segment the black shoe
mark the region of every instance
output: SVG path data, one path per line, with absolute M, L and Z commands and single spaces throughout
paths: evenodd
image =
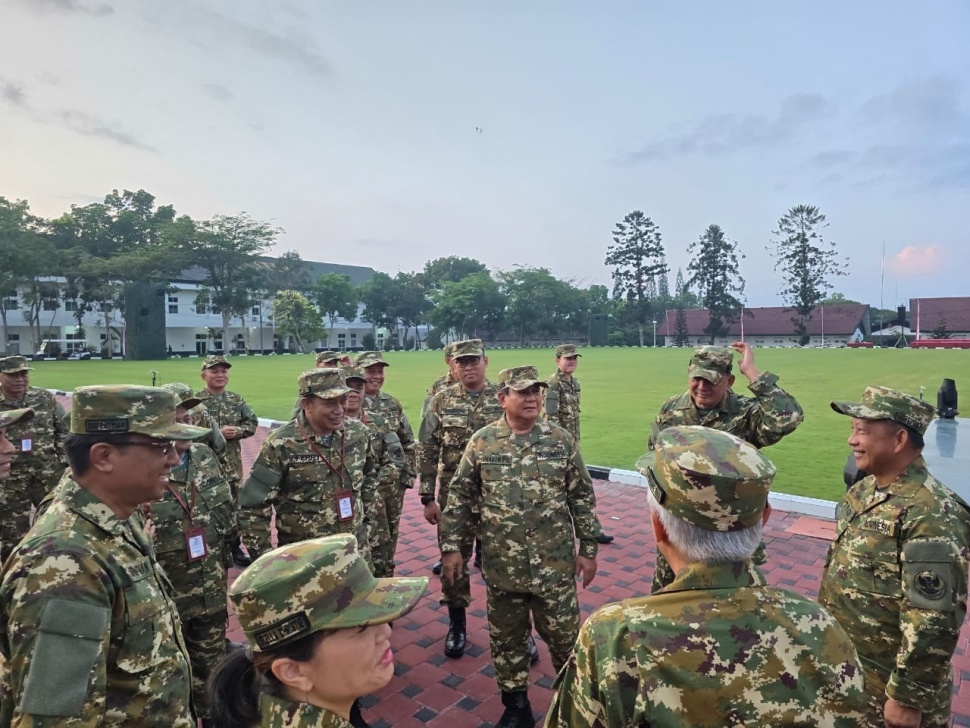
M 528 639 L 528 643 L 530 655 L 530 665 L 535 665 L 539 660 L 539 653 L 536 642 L 534 637 L 530 634 Z
M 442 571 L 442 563 L 439 559 L 432 567 L 432 573 L 436 575 L 440 575 Z
M 482 543 L 481 539 L 476 539 L 475 543 L 475 547 L 473 565 L 477 568 L 481 569 L 482 563 Z
M 602 544 L 611 544 L 614 540 L 614 536 L 608 535 L 602 533 L 596 537 L 597 543 Z
M 502 691 L 502 703 L 506 708 L 495 728 L 533 728 L 536 724 L 526 690 L 519 690 L 510 692 Z
M 464 607 L 453 607 L 449 606 L 448 610 L 449 614 L 450 624 L 446 638 L 444 652 L 447 657 L 452 658 L 460 658 L 464 653 L 466 645 L 466 611 Z
M 234 564 L 241 568 L 247 567 L 253 562 L 250 556 L 242 550 L 241 542 L 238 540 L 232 545 L 231 550 Z
M 369 724 L 364 719 L 361 712 L 360 703 L 360 699 L 356 699 L 352 704 L 349 717 L 350 724 L 355 728 L 369 728 Z

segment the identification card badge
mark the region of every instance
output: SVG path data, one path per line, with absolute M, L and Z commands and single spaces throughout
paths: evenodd
M 338 521 L 342 522 L 351 521 L 354 517 L 354 495 L 352 490 L 341 490 L 336 492 L 335 496 L 337 505 Z
M 27 453 L 32 452 L 33 438 L 32 433 L 25 433 L 22 437 L 20 451 L 23 453 Z
M 187 556 L 190 563 L 202 559 L 208 555 L 208 551 L 205 538 L 205 529 L 201 526 L 193 526 L 185 531 L 185 537 Z

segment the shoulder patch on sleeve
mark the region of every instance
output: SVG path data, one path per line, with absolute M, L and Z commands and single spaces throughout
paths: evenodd
M 904 544 L 901 556 L 904 585 L 907 599 L 914 608 L 946 612 L 953 611 L 956 606 L 953 592 L 956 581 L 956 566 L 951 546 L 943 541 L 918 541 Z

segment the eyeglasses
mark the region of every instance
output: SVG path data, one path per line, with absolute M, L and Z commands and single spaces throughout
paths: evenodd
M 459 367 L 473 367 L 478 365 L 481 361 L 481 356 L 471 356 L 463 356 L 459 358 L 455 359 L 456 362 Z
M 127 440 L 111 443 L 117 446 L 138 446 L 149 447 L 159 451 L 164 457 L 174 450 L 176 443 L 173 441 L 139 441 Z

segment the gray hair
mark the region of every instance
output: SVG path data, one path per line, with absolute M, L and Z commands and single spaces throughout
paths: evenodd
M 760 521 L 752 527 L 737 531 L 714 531 L 705 529 L 674 516 L 657 502 L 652 492 L 648 490 L 648 506 L 652 512 L 656 513 L 667 534 L 672 545 L 691 563 L 697 562 L 718 563 L 750 560 L 762 540 L 762 525 Z

